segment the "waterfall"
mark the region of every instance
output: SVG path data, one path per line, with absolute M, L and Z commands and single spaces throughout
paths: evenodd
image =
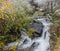
M 50 51 L 50 47 L 49 40 L 50 38 L 49 37 L 50 35 L 48 31 L 50 27 L 51 22 L 46 18 L 40 18 L 42 19 L 38 18 L 40 19 L 35 20 L 42 23 L 43 25 L 43 32 L 41 37 L 36 38 L 32 40 L 30 38 L 29 40 L 29 36 L 28 38 L 26 37 L 29 41 L 30 40 L 30 42 L 29 44 L 27 41 L 27 44 L 23 44 L 23 47 L 26 48 L 30 45 L 31 46 L 31 50 L 29 51 Z
M 49 40 L 50 38 L 49 37 L 50 35 L 48 31 L 51 23 L 50 22 L 50 21 L 44 18 L 42 19 L 38 19 L 38 21 L 42 22 L 44 27 L 43 30 L 42 36 L 37 39 L 36 39 L 33 41 L 39 43 L 39 45 L 32 51 L 50 51 L 50 47 Z
M 51 23 L 47 18 L 39 18 L 37 19 L 36 20 L 36 21 L 41 22 L 43 25 L 43 30 L 42 28 L 43 31 L 41 36 L 40 37 L 36 37 L 33 39 L 29 38 L 29 36 L 25 33 L 27 32 L 21 31 L 22 36 L 21 34 L 21 39 L 19 43 L 17 42 L 12 43 L 8 44 L 9 45 L 5 47 L 5 49 L 11 47 L 9 46 L 14 46 L 15 43 L 16 47 L 18 43 L 18 49 L 17 47 L 18 50 L 16 51 L 50 51 L 50 46 L 49 42 L 50 36 L 49 38 L 50 35 L 48 31 L 50 27 Z M 35 25 L 36 25 L 36 24 L 35 23 Z M 38 30 L 39 30 L 39 29 L 38 28 Z M 41 30 L 40 29 L 40 31 L 41 31 Z

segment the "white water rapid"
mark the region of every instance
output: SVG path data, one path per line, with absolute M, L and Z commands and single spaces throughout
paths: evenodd
M 45 18 L 37 19 L 37 21 L 41 22 L 43 24 L 44 28 L 43 28 L 43 32 L 41 37 L 39 37 L 32 40 L 28 36 L 25 36 L 27 38 L 27 40 L 29 40 L 27 43 L 22 45 L 22 48 L 26 48 L 29 47 L 30 45 L 31 47 L 34 46 L 33 48 L 32 47 L 30 51 L 50 51 L 50 44 L 49 44 L 49 40 L 50 39 L 49 36 L 51 35 L 49 33 L 48 31 L 50 27 L 51 22 L 48 19 Z M 24 36 L 23 37 L 24 37 Z M 33 45 L 32 45 L 33 44 Z M 31 45 L 32 45 L 32 46 Z
M 48 19 L 44 18 L 40 18 L 36 19 L 37 21 L 42 23 L 43 25 L 43 29 L 42 36 L 41 37 L 37 37 L 33 39 L 29 38 L 27 34 L 26 36 L 26 33 L 22 31 L 21 39 L 20 42 L 18 42 L 7 44 L 9 45 L 4 48 L 6 49 L 8 47 L 16 45 L 17 46 L 18 45 L 17 49 L 19 49 L 17 51 L 50 51 L 50 46 L 49 42 L 50 36 L 49 38 L 50 35 L 48 31 L 50 27 L 51 23 Z M 28 49 L 29 50 L 27 50 L 27 49 Z
M 32 51 L 50 51 L 50 47 L 49 40 L 50 38 L 49 37 L 50 35 L 48 31 L 51 23 L 47 20 L 44 18 L 42 19 L 38 19 L 39 21 L 43 23 L 44 26 L 42 36 L 34 40 L 35 42 L 39 43 L 38 47 L 37 47 Z

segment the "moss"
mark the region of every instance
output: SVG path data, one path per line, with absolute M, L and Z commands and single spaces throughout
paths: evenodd
M 17 47 L 15 46 L 10 47 L 8 50 L 11 51 L 16 51 Z
M 4 42 L 0 42 L 0 49 L 1 49 L 5 46 Z
M 31 39 L 33 35 L 33 33 L 36 31 L 32 28 L 29 28 L 27 34 L 28 34 Z

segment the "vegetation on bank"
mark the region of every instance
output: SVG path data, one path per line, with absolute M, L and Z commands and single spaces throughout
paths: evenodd
M 19 6 L 18 8 L 19 2 L 17 6 L 13 4 L 13 3 L 8 1 L 0 0 L 0 5 L 1 3 L 0 8 L 0 50 L 3 50 L 3 47 L 8 43 L 20 40 L 21 33 L 20 35 L 21 32 L 19 32 L 25 29 L 29 32 L 28 30 L 31 29 L 27 27 L 29 27 L 29 23 L 31 22 L 32 18 L 30 18 L 30 16 L 33 17 L 29 14 L 28 9 L 27 5 L 26 7 L 24 6 L 22 6 L 22 8 L 23 10 L 19 9 L 18 10 Z M 15 51 L 16 47 L 15 46 L 10 48 L 9 47 L 9 51 Z M 17 7 L 17 8 L 16 9 L 16 7 Z M 24 7 L 25 8 L 23 8 L 23 7 Z M 14 10 L 14 8 L 15 8 L 15 9 Z
M 32 37 L 32 33 L 34 32 L 34 29 L 31 28 L 30 27 L 29 25 L 33 18 L 37 16 L 46 16 L 47 14 L 46 14 L 46 11 L 44 12 L 42 12 L 38 10 L 37 11 L 34 11 L 35 8 L 34 8 L 35 6 L 31 6 L 28 3 L 25 2 L 25 3 L 24 2 L 20 1 L 21 3 L 18 2 L 18 3 L 17 2 L 16 3 L 13 3 L 8 1 L 0 0 L 0 3 L 1 5 L 0 5 L 0 51 L 2 51 L 3 47 L 7 44 L 11 42 L 18 41 L 20 40 L 20 36 L 22 35 L 20 33 L 21 33 L 20 31 L 22 30 L 25 30 L 26 29 L 27 30 L 27 33 L 29 35 L 29 37 Z M 51 42 L 56 44 L 60 44 L 60 39 L 59 38 L 60 38 L 60 14 L 54 12 L 54 13 L 52 13 L 50 12 L 50 13 L 48 13 L 51 16 L 52 19 L 51 21 L 53 22 L 53 25 L 51 26 L 50 33 L 51 33 L 51 36 L 53 36 L 51 37 L 52 38 L 52 41 Z M 9 48 L 9 51 L 16 51 L 16 49 L 18 47 L 14 46 Z M 24 5 L 24 4 L 26 4 Z M 24 3 L 24 4 L 23 4 Z M 45 15 L 44 15 L 45 14 Z M 53 41 L 53 42 L 52 41 Z

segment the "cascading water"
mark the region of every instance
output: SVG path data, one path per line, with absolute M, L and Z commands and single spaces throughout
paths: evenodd
M 49 40 L 50 38 L 49 37 L 50 35 L 48 31 L 51 23 L 46 19 L 44 18 L 42 19 L 36 19 L 41 22 L 42 22 L 44 27 L 43 30 L 42 36 L 34 40 L 34 42 L 39 43 L 39 45 L 32 51 L 50 51 L 49 47 L 50 48 Z
M 29 51 L 50 51 L 50 44 L 49 44 L 49 40 L 50 39 L 49 36 L 51 35 L 49 33 L 48 30 L 49 30 L 50 25 L 51 24 L 50 21 L 47 19 L 46 18 L 37 19 L 37 21 L 41 22 L 43 24 L 43 32 L 41 37 L 39 37 L 32 40 L 31 39 L 27 38 L 28 40 L 30 40 L 30 43 L 27 42 L 27 44 L 23 44 L 23 46 L 25 48 L 25 47 L 28 47 L 30 44 L 32 50 Z M 33 45 L 31 46 L 31 45 Z M 26 36 L 27 37 L 27 36 Z M 32 47 L 33 46 L 33 47 Z
M 26 33 L 22 31 L 21 33 L 22 33 L 21 37 L 21 41 L 18 43 L 19 42 L 15 42 L 15 46 L 16 45 L 18 44 L 18 50 L 17 51 L 50 51 L 50 47 L 49 40 L 50 38 L 49 37 L 50 35 L 48 31 L 50 27 L 51 22 L 47 19 L 45 18 L 39 18 L 37 19 L 36 20 L 36 21 L 41 22 L 43 25 L 43 30 L 42 28 L 43 31 L 40 37 L 36 37 L 33 39 L 29 38 L 27 34 L 26 36 Z M 10 43 L 10 45 L 9 43 L 7 47 L 13 46 L 14 44 L 14 43 Z M 28 49 L 29 50 L 27 50 L 27 49 Z

